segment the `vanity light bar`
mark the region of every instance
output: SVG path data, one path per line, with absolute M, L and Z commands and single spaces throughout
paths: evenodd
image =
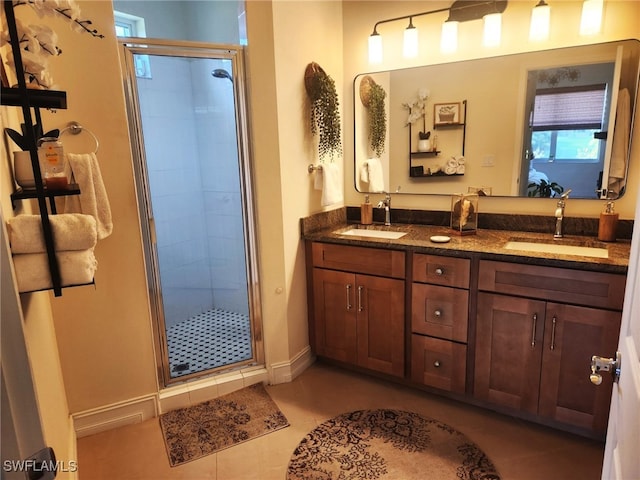
M 483 46 L 492 47 L 500 44 L 501 30 L 501 14 L 506 8 L 507 0 L 494 0 L 480 1 L 456 0 L 450 7 L 387 19 L 376 22 L 372 33 L 369 38 L 369 62 L 373 64 L 381 63 L 383 59 L 383 50 L 382 37 L 377 30 L 378 25 L 395 21 L 409 19 L 409 25 L 404 33 L 403 52 L 405 57 L 415 57 L 418 53 L 418 34 L 417 29 L 413 24 L 413 17 L 422 16 L 444 12 L 449 12 L 449 17 L 442 25 L 440 50 L 443 54 L 454 53 L 457 49 L 458 23 L 471 20 L 484 19 Z M 601 32 L 604 0 L 584 0 L 582 10 L 580 29 L 580 35 L 592 35 Z M 550 7 L 545 0 L 539 0 L 532 10 L 529 37 L 529 41 L 543 41 L 548 39 L 550 26 Z
M 468 0 L 456 0 L 450 7 L 391 18 L 376 22 L 372 33 L 369 38 L 369 63 L 381 63 L 383 58 L 382 49 L 382 38 L 377 29 L 380 24 L 409 19 L 409 25 L 404 33 L 403 52 L 405 57 L 413 57 L 418 55 L 418 32 L 412 22 L 413 18 L 428 15 L 445 12 L 449 12 L 449 17 L 447 21 L 451 26 L 447 27 L 448 49 L 454 52 L 457 47 L 457 23 L 467 21 L 474 20 L 493 15 L 500 15 L 506 8 L 507 0 L 482 0 L 478 1 Z M 485 26 L 485 33 L 489 27 L 493 29 L 492 36 L 494 43 L 496 38 L 495 25 L 499 25 L 495 16 L 492 22 L 490 19 L 490 27 Z M 456 42 L 451 41 L 454 28 L 456 32 Z M 497 33 L 498 43 L 500 33 L 498 29 Z

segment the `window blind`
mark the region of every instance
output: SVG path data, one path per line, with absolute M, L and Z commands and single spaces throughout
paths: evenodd
M 595 129 L 601 129 L 606 97 L 606 84 L 599 84 L 587 86 L 545 89 L 540 89 L 536 91 L 531 121 L 531 127 L 536 130 Z

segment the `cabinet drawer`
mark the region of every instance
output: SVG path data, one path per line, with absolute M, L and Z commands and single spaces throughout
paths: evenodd
M 515 264 L 483 260 L 480 263 L 478 289 L 482 290 L 554 301 L 619 310 L 622 310 L 626 279 L 624 275 L 566 269 L 562 268 Z
M 469 295 L 468 291 L 454 288 L 414 283 L 412 295 L 412 332 L 467 343 L 468 312 L 468 301 Z
M 465 389 L 466 367 L 466 345 L 444 340 L 413 334 L 412 339 L 412 364 L 411 377 L 414 382 L 453 392 L 464 393 Z
M 420 254 L 413 255 L 413 281 L 461 288 L 469 288 L 470 266 L 470 261 L 469 259 Z
M 402 251 L 322 243 L 313 242 L 312 247 L 313 266 L 317 267 L 398 278 L 405 278 L 405 255 Z

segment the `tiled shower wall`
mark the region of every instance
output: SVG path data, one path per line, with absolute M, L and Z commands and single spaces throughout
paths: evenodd
M 148 173 L 151 190 L 166 323 L 167 327 L 214 307 L 248 314 L 244 259 L 241 200 L 240 196 L 231 81 L 211 77 L 211 71 L 221 65 L 218 61 L 169 57 L 151 57 L 151 79 L 137 79 L 144 129 Z

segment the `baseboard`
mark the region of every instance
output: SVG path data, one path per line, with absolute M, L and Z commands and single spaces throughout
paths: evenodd
M 310 346 L 307 346 L 289 361 L 276 363 L 271 364 L 268 369 L 269 373 L 269 383 L 272 384 L 289 383 L 307 369 L 315 360 L 311 350 Z
M 74 414 L 72 415 L 74 427 L 77 438 L 79 438 L 123 426 L 138 423 L 157 416 L 157 395 L 149 395 L 125 401 Z

